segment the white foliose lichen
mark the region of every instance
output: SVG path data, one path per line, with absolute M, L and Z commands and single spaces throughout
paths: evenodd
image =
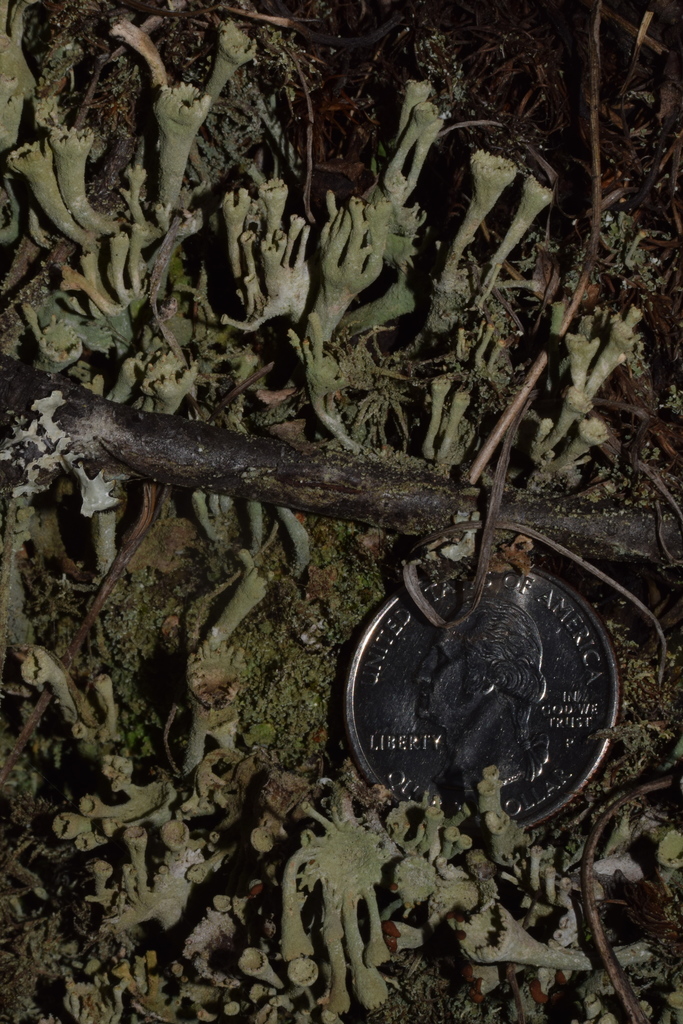
M 38 494 L 43 490 L 42 480 L 57 468 L 72 473 L 78 482 L 82 498 L 81 513 L 90 518 L 96 512 L 116 507 L 119 500 L 111 494 L 115 481 L 106 481 L 102 470 L 94 478 L 90 478 L 81 464 L 82 456 L 72 450 L 72 440 L 54 420 L 53 415 L 57 409 L 66 404 L 61 391 L 55 390 L 50 396 L 34 401 L 30 410 L 39 414 L 27 426 L 15 425 L 11 433 L 0 445 L 0 461 L 7 461 L 24 466 L 24 482 L 15 486 L 12 493 L 17 496 Z

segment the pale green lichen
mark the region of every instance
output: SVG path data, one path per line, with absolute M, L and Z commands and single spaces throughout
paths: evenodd
M 65 292 L 83 292 L 90 301 L 89 309 L 91 316 L 96 317 L 100 315 L 112 319 L 117 317 L 124 311 L 126 303 L 119 296 L 115 299 L 109 294 L 100 275 L 98 254 L 91 253 L 82 255 L 81 260 L 82 274 L 67 266 L 63 267 L 61 286 Z M 78 311 L 82 312 L 81 307 L 76 307 Z
M 233 22 L 228 20 L 222 23 L 219 30 L 218 49 L 211 76 L 206 86 L 205 91 L 215 103 L 227 83 L 241 66 L 253 60 L 256 56 L 256 46 L 237 27 Z
M 52 130 L 49 137 L 49 143 L 52 151 L 59 188 L 66 207 L 80 225 L 87 231 L 97 235 L 115 233 L 117 229 L 117 220 L 94 211 L 86 196 L 85 187 L 86 163 L 94 141 L 94 134 L 89 131 L 68 130 L 61 128 Z
M 15 174 L 25 178 L 40 209 L 44 211 L 57 229 L 72 240 L 87 249 L 92 246 L 94 239 L 92 233 L 80 227 L 67 207 L 60 192 L 54 170 L 52 150 L 47 146 L 38 142 L 24 144 L 25 145 L 11 152 L 7 160 L 7 166 Z
M 473 196 L 455 238 L 448 247 L 441 271 L 435 283 L 428 328 L 437 332 L 443 332 L 451 326 L 452 315 L 447 315 L 451 307 L 450 295 L 457 287 L 457 276 L 463 253 L 474 238 L 476 232 L 503 192 L 512 182 L 519 171 L 511 161 L 477 150 L 470 159 L 473 183 Z M 444 323 L 444 314 L 447 318 Z
M 657 859 L 663 878 L 666 880 L 671 877 L 672 873 L 683 868 L 683 834 L 676 830 L 670 830 L 666 834 L 660 841 L 657 848 Z
M 80 359 L 83 351 L 82 341 L 71 326 L 53 315 L 47 325 L 43 328 L 40 324 L 35 310 L 27 304 L 23 304 L 22 310 L 37 343 L 39 350 L 39 355 L 35 363 L 38 368 L 51 372 L 57 372 L 68 367 Z
M 447 378 L 436 378 L 431 384 L 431 393 L 432 401 L 429 426 L 423 445 L 422 452 L 424 457 L 446 465 L 457 465 L 461 463 L 472 437 L 472 427 L 464 418 L 472 396 L 466 391 L 453 389 L 447 408 L 445 402 L 453 383 Z
M 48 133 L 48 139 L 35 140 L 8 153 L 7 168 L 28 182 L 35 204 L 31 209 L 31 224 L 40 245 L 49 244 L 36 218 L 37 210 L 46 215 L 56 228 L 83 248 L 80 272 L 68 265 L 64 265 L 62 287 L 69 294 L 70 311 L 55 314 L 50 328 L 41 319 L 42 335 L 50 329 L 54 339 L 38 340 L 41 347 L 52 342 L 58 346 L 58 355 L 49 366 L 51 350 L 44 359 L 46 369 L 62 369 L 76 350 L 73 336 L 100 351 L 94 327 L 82 323 L 83 317 L 104 320 L 110 335 L 109 347 L 121 337 L 132 340 L 133 331 L 130 321 L 134 305 L 145 295 L 150 285 L 149 250 L 169 226 L 169 212 L 178 201 L 189 153 L 198 130 L 212 104 L 212 97 L 186 85 L 173 86 L 161 85 L 154 107 L 159 129 L 159 171 L 156 185 L 157 205 L 150 214 L 142 210 L 141 194 L 148 170 L 136 162 L 125 169 L 130 187 L 122 191 L 132 223 L 96 212 L 86 196 L 86 164 L 94 139 L 93 132 L 66 128 L 54 99 L 43 102 L 40 122 Z M 236 28 L 222 30 L 213 83 L 214 90 L 231 76 L 238 66 L 253 56 L 252 46 Z M 202 217 L 196 213 L 184 219 L 178 237 L 197 231 Z M 178 399 L 160 399 L 164 411 L 173 411 Z M 32 91 L 32 79 L 23 84 Z M 71 356 L 59 357 L 66 348 Z M 8 195 L 13 198 L 12 188 L 8 182 Z
M 113 984 L 105 977 L 98 975 L 94 981 L 76 982 L 73 977 L 66 978 L 66 991 L 63 1002 L 65 1011 L 79 1024 L 120 1024 L 124 1010 L 124 994 L 128 988 L 127 982 L 123 981 Z M 54 1021 L 54 1017 L 47 1020 Z
M 105 481 L 102 470 L 94 478 L 90 478 L 80 464 L 80 455 L 72 450 L 71 440 L 53 419 L 53 413 L 65 403 L 61 392 L 56 390 L 50 396 L 33 402 L 32 411 L 38 412 L 38 418 L 33 420 L 27 429 L 18 424 L 10 436 L 0 444 L 0 459 L 9 461 L 20 458 L 25 466 L 24 482 L 14 488 L 15 496 L 37 494 L 41 489 L 41 476 L 59 467 L 75 476 L 78 482 L 82 497 L 81 513 L 89 518 L 95 512 L 116 506 L 119 500 L 110 494 L 115 481 Z
M 172 414 L 177 411 L 185 398 L 194 387 L 199 367 L 195 363 L 188 367 L 175 352 L 159 350 L 148 357 L 141 369 L 143 373 L 139 385 L 142 395 L 146 396 L 141 403 L 141 408 L 145 411 L 151 411 L 167 414 Z
M 130 863 L 123 866 L 122 887 L 106 889 L 101 884 L 95 899 L 110 911 L 105 924 L 116 932 L 126 932 L 147 921 L 156 921 L 165 930 L 172 928 L 181 918 L 194 887 L 202 882 L 219 867 L 228 852 L 224 849 L 207 850 L 208 857 L 204 855 L 205 842 L 192 840 L 187 826 L 182 821 L 172 820 L 161 826 L 158 836 L 166 849 L 161 863 L 150 880 L 147 862 L 148 832 L 138 825 L 127 827 L 121 836 L 130 856 Z M 101 879 L 109 875 L 101 865 L 97 870 Z
M 62 456 L 64 463 L 77 479 L 82 494 L 81 514 L 89 519 L 96 513 L 114 508 L 119 504 L 119 499 L 111 493 L 115 485 L 115 480 L 105 480 L 103 471 L 98 472 L 94 478 L 90 478 L 84 468 L 79 464 L 78 456 L 68 453 Z
M 668 1010 L 665 1010 L 661 1018 L 662 1024 L 682 1024 L 683 1020 L 683 987 L 678 987 L 677 989 L 667 994 L 666 999 Z
M 578 333 L 566 334 L 565 342 L 568 354 L 556 370 L 560 384 L 571 381 L 564 393 L 561 407 L 555 420 L 546 417 L 540 422 L 531 454 L 535 462 L 541 466 L 544 474 L 548 475 L 574 468 L 581 457 L 594 445 L 604 443 L 608 436 L 604 422 L 591 416 L 595 395 L 618 365 L 625 363 L 634 352 L 639 340 L 635 328 L 641 317 L 640 311 L 632 308 L 623 319 L 616 315 L 597 313 L 580 321 Z M 558 304 L 554 310 L 554 325 L 561 317 L 565 307 Z M 565 446 L 553 457 L 555 450 L 562 442 Z
M 283 983 L 271 966 L 266 955 L 260 950 L 253 947 L 247 947 L 242 953 L 238 961 L 238 967 L 245 974 L 275 988 L 279 989 L 283 988 Z
M 168 778 L 162 778 L 141 786 L 132 782 L 133 763 L 130 759 L 117 755 L 105 755 L 102 760 L 102 774 L 110 780 L 112 793 L 123 793 L 127 798 L 124 803 L 106 804 L 96 793 L 85 796 L 79 801 L 79 813 L 66 812 L 57 816 L 53 825 L 55 833 L 62 839 L 74 839 L 79 849 L 87 850 L 103 843 L 120 829 L 122 825 L 159 824 L 167 822 L 171 816 L 170 808 L 176 798 L 176 790 Z M 95 831 L 93 826 L 99 826 L 100 831 Z
M 86 742 L 90 748 L 105 744 L 110 744 L 118 739 L 118 713 L 113 691 L 111 678 L 105 674 L 99 674 L 93 681 L 88 697 L 76 686 L 59 659 L 42 647 L 30 646 L 23 652 L 24 656 L 21 667 L 22 677 L 25 682 L 41 689 L 47 685 L 57 699 L 62 715 L 71 728 L 75 738 Z
M 544 187 L 534 177 L 525 177 L 522 195 L 519 206 L 505 236 L 490 261 L 490 268 L 484 282 L 479 302 L 483 304 L 497 282 L 501 267 L 512 251 L 527 233 L 535 219 L 550 203 L 553 197 L 552 191 Z
M 224 316 L 222 322 L 249 332 L 255 330 L 270 319 L 281 316 L 296 324 L 300 321 L 308 301 L 311 283 L 306 251 L 310 228 L 300 216 L 292 216 L 286 233 L 281 226 L 288 190 L 283 181 L 272 179 L 259 186 L 259 202 L 253 206 L 246 190 L 241 189 L 236 193 L 226 193 L 222 207 L 227 229 L 229 257 L 232 271 L 247 317 L 243 323 Z M 254 250 L 257 240 L 255 230 L 244 230 L 247 219 L 258 218 L 260 259 L 257 267 Z
M 253 205 L 245 189 L 227 195 L 223 205 L 230 261 L 247 316 L 243 324 L 225 317 L 224 322 L 252 331 L 274 317 L 283 316 L 294 326 L 289 335 L 304 367 L 310 401 L 320 421 L 346 448 L 358 449 L 331 396 L 347 388 L 363 375 L 352 371 L 353 357 L 343 358 L 332 342 L 338 333 L 381 322 L 414 308 L 416 299 L 406 277 L 417 249 L 416 238 L 424 219 L 417 206 L 408 209 L 405 204 L 413 192 L 427 153 L 442 125 L 434 107 L 426 101 L 430 87 L 425 83 L 409 83 L 393 153 L 367 205 L 353 198 L 345 209 L 338 210 L 331 195 L 328 199 L 328 219 L 321 232 L 317 253 L 305 260 L 306 227 L 294 217 L 287 233 L 279 227 L 287 194 L 281 182 L 273 180 L 260 187 L 258 205 Z M 458 242 L 464 248 L 501 192 L 500 175 L 508 185 L 518 170 L 507 161 L 489 163 L 484 153 L 474 157 L 475 196 Z M 537 214 L 550 201 L 550 192 L 529 178 L 524 188 L 520 207 L 495 257 L 487 282 L 492 287 L 494 270 L 517 244 Z M 461 402 L 454 404 L 452 422 L 444 426 L 445 440 L 440 462 L 459 464 L 472 438 L 471 426 L 463 421 L 460 438 L 456 436 Z M 399 274 L 381 298 L 347 313 L 350 303 L 373 283 L 385 263 Z M 445 302 L 454 316 L 453 293 L 463 289 L 444 279 L 443 289 L 437 283 L 431 307 L 442 332 Z M 477 345 L 475 363 L 490 374 L 500 350 L 492 344 L 492 330 Z M 456 270 L 460 255 L 450 255 L 451 263 Z M 308 307 L 306 321 L 297 326 Z M 487 365 L 482 357 L 489 348 Z
M 192 724 L 186 749 L 184 767 L 185 774 L 191 771 L 202 761 L 206 736 L 212 736 L 222 748 L 233 746 L 236 724 L 236 716 L 233 704 L 244 657 L 227 643 L 240 623 L 265 597 L 266 585 L 248 551 L 244 550 L 239 554 L 245 572 L 225 609 L 197 651 L 188 659 L 187 672 L 188 695 L 192 712 Z
M 310 563 L 311 556 L 310 541 L 308 533 L 293 511 L 284 507 L 276 507 L 277 514 L 286 531 L 294 550 L 293 571 L 296 576 L 301 576 Z
M 484 768 L 482 779 L 477 785 L 479 811 L 482 816 L 489 841 L 492 861 L 502 867 L 512 866 L 526 850 L 530 842 L 529 837 L 502 808 L 500 795 L 503 784 L 495 767 Z
M 105 917 L 97 938 L 103 961 L 69 960 L 64 1009 L 78 1024 L 222 1019 L 336 1024 L 355 1000 L 392 1020 L 434 980 L 434 949 L 469 957 L 481 994 L 501 989 L 501 961 L 520 964 L 523 1000 L 531 977 L 547 995 L 559 965 L 572 979 L 573 1013 L 610 1024 L 613 997 L 602 987 L 574 906 L 580 842 L 526 834 L 501 810 L 498 773 L 487 768 L 470 814 L 451 818 L 429 801 L 403 803 L 385 815 L 380 794 L 368 794 L 348 773 L 318 813 L 321 768 L 338 657 L 362 617 L 384 592 L 385 534 L 195 491 L 186 513 L 171 501 L 121 580 L 71 677 L 52 651 L 65 650 L 97 579 L 112 564 L 118 540 L 112 481 L 89 478 L 52 419 L 63 396 L 57 390 L 3 441 L 0 459 L 22 460 L 32 445 L 21 501 L 41 492 L 41 471 L 60 467 L 77 479 L 94 526 L 76 562 L 68 560 L 56 513 L 74 530 L 73 478 L 28 509 L 12 537 L 10 636 L 21 658 L 21 687 L 51 687 L 63 734 L 49 742 L 38 736 L 32 757 L 56 760 L 70 749 L 111 783 L 112 797 L 85 773 L 53 829 L 82 855 L 97 850 L 87 902 Z M 472 159 L 472 196 L 459 230 L 437 248 L 419 204 L 409 204 L 444 124 L 426 82 L 408 82 L 396 136 L 379 161 L 376 186 L 345 204 L 330 200 L 320 232 L 287 209 L 295 199 L 284 184 L 299 172 L 271 97 L 250 100 L 274 139 L 272 179 L 244 161 L 259 189 L 212 189 L 202 161 L 209 149 L 196 136 L 223 86 L 257 49 L 233 24 L 224 22 L 207 86 L 169 85 L 161 59 L 154 67 L 159 150 L 147 138 L 123 173 L 127 185 L 102 215 L 90 202 L 89 159 L 101 156 L 89 133 L 69 128 L 72 111 L 62 97 L 34 103 L 34 82 L 19 48 L 20 4 L 15 4 L 11 45 L 0 44 L 0 137 L 18 194 L 34 237 L 51 246 L 60 231 L 80 247 L 45 303 L 26 304 L 26 349 L 40 368 L 69 373 L 109 399 L 176 415 L 189 395 L 199 416 L 209 417 L 229 388 L 275 357 L 280 384 L 261 381 L 222 412 L 221 425 L 246 432 L 285 427 L 315 436 L 315 422 L 351 451 L 365 445 L 394 460 L 419 450 L 445 474 L 467 461 L 515 390 L 514 330 L 498 296 L 519 286 L 540 302 L 534 279 L 503 280 L 502 268 L 551 199 L 549 190 L 527 176 L 508 224 L 495 224 L 497 202 L 519 173 L 513 162 L 479 151 Z M 592 407 L 599 388 L 637 346 L 634 311 L 622 319 L 600 314 L 582 321 L 552 355 L 548 386 L 540 399 L 533 456 L 540 471 L 569 480 L 606 432 Z M 681 1016 L 676 978 L 663 983 L 645 943 L 618 952 L 655 979 L 638 987 L 664 1005 L 663 1024 Z M 660 825 L 642 834 L 672 888 L 680 882 L 680 832 Z M 394 354 L 382 351 L 382 325 L 418 307 L 426 325 Z M 219 237 L 226 228 L 227 259 L 198 269 L 183 244 L 192 233 Z M 210 297 L 230 269 L 244 320 L 220 316 Z M 30 544 L 56 569 L 43 591 L 24 570 Z M 484 215 L 498 247 L 479 264 L 471 254 Z M 614 838 L 622 866 L 628 864 L 635 831 L 627 821 Z M 448 1011 L 470 1020 L 465 994 L 449 981 Z M 294 573 L 276 540 L 279 523 L 294 547 Z M 176 943 L 175 959 L 158 965 L 153 947 L 162 930 L 164 955 Z M 173 781 L 166 773 L 161 736 L 180 769 Z M 161 682 L 178 678 L 178 692 L 159 684 L 159 653 L 166 657 Z M 298 822 L 307 815 L 317 822 L 297 840 Z M 287 330 L 299 363 L 287 368 Z M 165 321 L 164 296 L 177 303 L 172 321 Z M 219 106 L 206 123 L 213 146 Z M 526 243 L 524 272 L 533 267 L 534 247 Z M 228 149 L 228 179 L 235 182 L 236 162 Z M 252 346 L 246 337 L 267 324 Z M 553 311 L 552 335 L 564 310 Z
M 34 93 L 36 82 L 24 55 L 22 46 L 24 9 L 32 4 L 28 3 L 15 4 L 12 11 L 8 14 L 8 4 L 4 3 L 0 9 L 0 151 L 5 152 L 16 144 L 25 103 Z
M 325 833 L 321 838 L 310 832 L 303 835 L 303 848 L 288 861 L 283 878 L 282 952 L 286 961 L 313 956 L 314 947 L 302 924 L 301 911 L 304 901 L 299 886 L 311 892 L 321 883 L 323 891 L 323 938 L 327 955 L 328 991 L 326 1006 L 331 1012 L 344 1013 L 350 1008 L 350 1000 L 346 980 L 348 957 L 354 994 L 364 1006 L 373 1009 L 387 998 L 386 985 L 377 968 L 389 955 L 383 939 L 375 888 L 381 880 L 383 866 L 392 855 L 386 840 L 362 827 L 347 808 L 344 817 L 334 808 L 331 822 L 309 807 L 306 811 L 323 825 Z M 358 905 L 361 900 L 365 903 L 369 920 L 369 937 L 363 939 L 358 919 Z
M 439 805 L 403 803 L 388 815 L 385 826 L 363 824 L 354 816 L 348 796 L 338 789 L 331 800 L 331 821 L 308 807 L 303 809 L 326 829 L 322 836 L 305 831 L 300 850 L 288 861 L 283 878 L 282 952 L 286 960 L 315 956 L 316 934 L 303 928 L 303 919 L 311 920 L 324 944 L 327 960 L 321 964 L 326 985 L 325 1004 L 334 1012 L 343 1013 L 351 1006 L 345 977 L 349 970 L 354 993 L 362 1004 L 372 1008 L 388 996 L 377 968 L 388 958 L 377 939 L 383 934 L 391 951 L 420 948 L 445 921 L 455 928 L 463 955 L 478 966 L 508 962 L 551 971 L 593 971 L 592 961 L 580 947 L 567 877 L 556 879 L 556 870 L 541 847 L 529 848 L 530 838 L 503 812 L 500 803 L 500 781 L 496 768 L 490 767 L 478 787 L 478 807 L 483 838 L 491 859 L 473 846 L 471 836 L 460 831 L 465 815 L 448 820 Z M 495 865 L 502 867 L 501 877 L 527 891 L 531 911 L 522 925 L 500 901 Z M 637 942 L 616 952 L 624 966 L 647 962 L 652 954 L 647 943 Z M 550 916 L 558 922 L 553 938 L 544 943 L 529 932 L 535 923 Z M 403 920 L 421 904 L 427 909 L 423 924 L 418 927 Z M 379 913 L 377 892 L 383 886 L 395 895 Z M 322 901 L 317 912 L 310 912 L 309 901 L 320 887 Z M 360 938 L 359 907 L 365 905 L 366 939 Z M 498 983 L 497 977 L 489 979 L 491 989 Z
M 116 527 L 117 519 L 115 509 L 101 509 L 93 516 L 91 533 L 96 554 L 98 572 L 103 575 L 109 570 L 117 554 L 117 546 Z
M 158 194 L 162 208 L 173 208 L 178 201 L 189 153 L 196 134 L 205 119 L 211 105 L 211 95 L 202 95 L 193 86 L 183 85 L 162 87 L 154 104 L 154 112 L 159 128 L 159 154 L 160 176 Z
M 408 81 L 396 138 L 392 144 L 393 154 L 382 174 L 373 202 L 379 203 L 379 195 L 389 201 L 392 207 L 392 233 L 413 240 L 422 219 L 418 208 L 406 209 L 405 204 L 414 191 L 428 153 L 444 125 L 435 106 L 428 100 L 431 90 L 429 82 Z M 390 262 L 402 270 L 406 269 L 408 259 L 413 253 L 404 248 L 402 252 L 393 239 L 388 245 Z

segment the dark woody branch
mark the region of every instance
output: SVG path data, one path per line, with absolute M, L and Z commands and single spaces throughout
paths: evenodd
M 196 488 L 342 519 L 351 519 L 413 535 L 422 535 L 449 525 L 455 512 L 472 513 L 481 506 L 482 490 L 457 486 L 418 460 L 405 460 L 401 465 L 381 455 L 354 456 L 314 444 L 294 446 L 272 438 L 246 435 L 174 416 L 143 412 L 99 397 L 66 377 L 45 373 L 0 354 L 0 426 L 7 430 L 38 418 L 32 404 L 60 390 L 65 401 L 53 414 L 53 420 L 69 440 L 69 450 L 80 457 L 91 477 L 103 469 L 105 474 L 148 479 L 179 487 Z M 624 506 L 617 503 L 532 495 L 523 491 L 507 491 L 500 517 L 533 527 L 588 558 L 664 562 L 654 513 L 646 509 Z M 22 480 L 27 465 L 0 460 L 0 491 L 11 489 Z M 660 535 L 675 558 L 683 554 L 680 535 L 673 520 L 663 519 Z M 60 471 L 54 468 L 41 482 L 47 485 Z

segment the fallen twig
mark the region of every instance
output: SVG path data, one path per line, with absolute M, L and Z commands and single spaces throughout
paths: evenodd
M 142 508 L 138 518 L 125 535 L 118 553 L 99 589 L 97 594 L 82 623 L 61 659 L 64 669 L 68 671 L 77 655 L 102 608 L 157 516 L 170 491 L 169 487 L 159 488 L 154 484 L 145 483 Z M 0 769 L 0 789 L 2 789 L 53 697 L 53 692 L 46 687 L 22 729 L 9 755 Z
M 667 645 L 662 626 L 657 616 L 630 591 L 613 578 L 583 558 L 575 551 L 571 550 L 545 534 L 529 525 L 502 518 L 496 518 L 493 528 L 525 535 L 546 545 L 564 557 L 574 562 L 616 591 L 629 601 L 654 628 L 658 638 L 660 650 L 658 673 L 658 681 L 661 686 L 666 665 Z M 439 532 L 423 537 L 413 550 L 443 541 L 453 534 L 485 528 L 486 524 L 479 520 L 463 520 Z M 404 572 L 404 578 L 408 577 L 418 593 L 411 592 L 413 599 L 429 621 L 438 626 L 445 627 L 458 624 L 459 620 L 449 624 L 438 616 L 417 586 L 417 576 L 414 566 L 410 566 L 412 573 Z
M 514 999 L 517 1016 L 517 1024 L 526 1024 L 526 1018 L 518 982 L 516 976 L 516 964 L 509 962 L 505 968 L 506 979 L 511 989 Z
M 602 193 L 599 106 L 600 100 L 600 31 L 602 0 L 592 0 L 589 37 L 589 94 L 592 200 L 590 233 L 585 260 L 579 279 L 563 318 L 559 333 L 559 337 L 564 337 L 584 298 L 584 292 L 596 262 L 599 247 L 602 212 Z
M 520 390 L 499 419 L 477 456 L 473 463 L 468 476 L 469 483 L 473 485 L 477 483 L 498 444 L 525 403 L 536 383 L 546 367 L 548 359 L 546 351 L 544 349 L 535 360 L 528 373 Z
M 311 209 L 311 196 L 313 169 L 313 132 L 315 121 L 312 102 L 308 85 L 299 61 L 294 51 L 286 50 L 296 67 L 306 102 L 307 112 L 306 137 L 306 174 L 303 192 L 304 211 L 309 224 L 314 225 L 316 221 Z
M 408 562 L 403 573 L 405 586 L 414 601 L 432 624 L 442 628 L 451 629 L 457 627 L 475 611 L 481 601 L 486 583 L 493 544 L 501 507 L 512 445 L 520 423 L 528 409 L 530 400 L 528 389 L 525 394 L 526 404 L 513 403 L 516 411 L 513 418 L 507 420 L 507 431 L 501 453 L 498 460 L 483 522 L 475 577 L 472 587 L 472 597 L 466 609 L 449 621 L 443 619 L 426 599 L 420 588 L 415 564 Z
M 221 3 L 188 11 L 178 11 L 162 9 L 141 0 L 123 0 L 126 6 L 145 13 L 174 18 L 189 18 L 220 11 L 226 12 L 236 17 L 258 21 L 297 32 L 314 44 L 342 48 L 369 47 L 377 42 L 401 21 L 402 13 L 396 12 L 382 25 L 365 36 L 357 37 L 341 37 L 319 32 L 310 28 L 294 18 L 269 15 L 237 8 Z
M 7 631 L 10 601 L 10 593 L 13 562 L 15 555 L 15 536 L 17 505 L 17 499 L 12 497 L 8 503 L 4 520 L 4 539 L 0 565 L 0 686 L 2 681 L 7 647 Z
M 300 444 L 292 446 L 274 438 L 243 434 L 175 416 L 143 412 L 99 397 L 67 377 L 44 372 L 0 354 L 0 427 L 26 427 L 39 416 L 32 408 L 35 401 L 61 391 L 65 403 L 53 412 L 53 420 L 69 441 L 70 451 L 81 458 L 91 477 L 101 470 L 121 478 L 139 477 L 167 485 L 219 493 L 341 519 L 350 519 L 419 537 L 429 529 L 442 530 L 457 509 L 470 516 L 480 507 L 480 490 L 456 484 L 427 463 L 414 459 L 399 460 L 374 453 L 356 456 L 327 445 Z M 660 563 L 665 560 L 657 539 L 657 527 L 654 509 L 627 507 L 616 499 L 598 502 L 570 496 L 558 498 L 507 489 L 500 516 L 516 522 L 518 533 L 533 528 L 589 558 Z M 22 482 L 27 464 L 0 460 L 0 493 L 10 491 Z M 675 518 L 667 516 L 662 523 L 662 534 L 674 558 L 683 556 L 683 546 Z M 57 465 L 42 476 L 41 486 L 46 487 L 62 472 Z
M 616 800 L 603 812 L 591 831 L 584 850 L 581 868 L 581 884 L 584 912 L 594 941 L 614 989 L 624 1008 L 631 1024 L 651 1024 L 642 1009 L 626 975 L 616 958 L 613 950 L 605 935 L 596 900 L 594 878 L 594 862 L 597 848 L 603 833 L 610 820 L 623 805 L 639 797 L 669 787 L 672 783 L 674 777 L 670 775 L 651 782 L 642 784 Z

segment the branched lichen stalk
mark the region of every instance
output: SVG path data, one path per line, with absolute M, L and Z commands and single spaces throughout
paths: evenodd
M 478 228 L 504 191 L 513 181 L 517 173 L 517 168 L 512 162 L 479 150 L 472 155 L 471 166 L 474 192 L 463 221 L 453 241 L 448 248 L 443 269 L 436 285 L 437 291 L 446 292 L 455 287 L 455 277 L 463 252 L 473 239 Z
M 484 283 L 482 294 L 482 299 L 486 298 L 494 286 L 500 268 L 513 249 L 522 239 L 539 213 L 551 202 L 553 194 L 551 190 L 544 187 L 533 177 L 526 177 L 520 205 L 506 234 L 491 260 L 491 268 Z

